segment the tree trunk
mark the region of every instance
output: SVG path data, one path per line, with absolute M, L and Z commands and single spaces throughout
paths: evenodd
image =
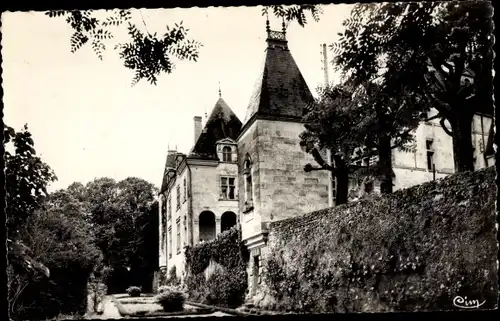
M 348 192 L 349 172 L 345 162 L 340 156 L 333 155 L 333 159 L 335 166 L 336 170 L 335 175 L 336 184 L 335 188 L 336 198 L 336 205 L 346 204 L 348 200 Z
M 455 166 L 455 172 L 474 171 L 472 140 L 472 127 L 473 115 L 462 114 L 458 114 L 450 120 L 453 142 L 453 154 Z
M 380 138 L 380 143 L 378 147 L 379 155 L 379 165 L 381 169 L 381 178 L 380 189 L 382 194 L 389 194 L 393 192 L 393 184 L 392 180 L 393 176 L 392 161 L 392 155 L 391 142 L 390 137 L 384 136 Z
M 347 168 L 343 168 L 338 171 L 337 170 L 336 179 L 336 205 L 346 204 L 348 200 L 348 172 Z

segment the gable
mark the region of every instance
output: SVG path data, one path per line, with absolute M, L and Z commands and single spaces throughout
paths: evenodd
M 237 144 L 236 141 L 230 138 L 224 138 L 224 139 L 217 141 L 216 144 L 224 144 L 233 145 Z
M 242 123 L 225 102 L 222 98 L 219 98 L 196 143 L 189 155 L 190 158 L 217 159 L 216 143 L 224 139 L 230 139 L 233 144 L 241 131 Z

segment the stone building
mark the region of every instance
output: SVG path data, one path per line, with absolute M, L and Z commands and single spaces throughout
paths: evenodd
M 241 129 L 241 122 L 220 96 L 203 129 L 201 117 L 194 117 L 195 144 L 188 156 L 172 150 L 168 152 L 164 175 L 159 195 L 160 221 L 160 248 L 159 263 L 160 267 L 171 269 L 175 265 L 178 276 L 182 278 L 184 267 L 183 247 L 212 239 L 219 233 L 235 225 L 238 220 L 238 159 L 236 139 Z
M 243 242 L 250 251 L 250 261 L 248 266 L 249 284 L 249 296 L 254 295 L 260 281 L 261 257 L 265 257 L 269 223 L 328 207 L 333 194 L 328 173 L 322 171 L 304 172 L 304 166 L 308 163 L 314 164 L 314 159 L 299 146 L 299 135 L 304 129 L 302 119 L 307 103 L 314 98 L 288 48 L 285 31 L 268 31 L 265 63 L 258 79 L 242 124 L 220 96 L 203 129 L 200 117 L 194 117 L 195 143 L 188 156 L 169 150 L 159 198 L 160 202 L 160 248 L 159 267 L 170 269 L 175 265 L 178 276 L 182 277 L 184 268 L 183 247 L 212 239 L 220 232 L 236 224 L 241 224 Z M 451 139 L 437 123 L 432 122 L 422 124 L 416 131 L 417 139 L 417 151 L 413 153 L 394 152 L 393 159 L 396 174 L 395 189 L 404 188 L 433 179 L 434 171 L 437 178 L 450 174 L 454 171 Z M 480 168 L 493 165 L 491 159 L 483 156 L 493 147 L 484 145 L 487 138 L 493 136 L 490 132 L 491 117 L 479 114 L 474 120 L 474 139 L 476 146 L 476 167 Z

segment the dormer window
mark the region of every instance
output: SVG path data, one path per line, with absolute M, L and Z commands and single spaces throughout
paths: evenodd
M 219 161 L 227 163 L 233 163 L 237 162 L 237 145 L 235 141 L 229 138 L 225 138 L 217 142 L 217 156 L 219 160 Z
M 231 148 L 230 146 L 224 146 L 222 150 L 223 161 L 226 162 L 230 162 L 231 160 L 232 153 Z

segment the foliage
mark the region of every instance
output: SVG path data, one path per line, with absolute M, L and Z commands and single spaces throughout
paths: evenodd
M 13 319 L 54 316 L 61 312 L 73 313 L 84 310 L 86 283 L 89 274 L 100 255 L 99 250 L 94 246 L 91 234 L 80 209 L 68 198 L 61 202 L 48 202 L 46 188 L 49 183 L 57 179 L 53 171 L 36 154 L 32 136 L 26 124 L 21 132 L 17 132 L 9 126 L 4 126 L 5 147 L 6 201 L 7 226 L 8 264 L 7 268 L 9 313 Z M 68 286 L 71 279 L 72 287 Z
M 116 44 L 115 49 L 119 51 L 119 56 L 124 62 L 125 67 L 135 72 L 132 84 L 134 85 L 140 80 L 145 79 L 156 85 L 158 75 L 162 73 L 171 73 L 175 66 L 173 59 L 185 60 L 197 60 L 201 43 L 187 38 L 187 29 L 180 23 L 172 27 L 167 26 L 167 31 L 162 36 L 156 33 L 142 32 L 132 20 L 132 14 L 130 10 L 115 9 L 104 19 L 97 18 L 94 12 L 87 10 L 83 11 L 77 10 L 52 10 L 45 13 L 50 17 L 65 17 L 67 22 L 75 32 L 71 37 L 71 51 L 75 52 L 85 44 L 90 43 L 94 51 L 101 61 L 103 52 L 106 48 L 104 40 L 109 40 L 113 38 L 113 27 L 121 27 L 126 26 L 130 40 L 125 43 Z
M 245 293 L 247 286 L 246 274 L 243 270 L 237 271 L 230 271 L 226 268 L 219 265 L 206 279 L 206 288 L 210 289 L 206 298 L 208 304 L 219 306 L 238 307 L 242 302 L 242 297 Z
M 269 233 L 270 252 L 264 262 L 262 291 L 256 304 L 262 308 L 306 312 L 375 312 L 455 309 L 452 299 L 456 296 L 479 297 L 487 302 L 481 308 L 489 309 L 495 305 L 498 288 L 496 257 L 491 254 L 497 251 L 496 241 L 495 212 L 496 193 L 494 167 L 479 171 L 456 174 L 444 179 L 405 189 L 383 197 L 369 199 L 308 214 L 304 216 L 273 223 Z
M 216 305 L 233 307 L 237 306 L 243 302 L 247 284 L 246 264 L 247 254 L 243 250 L 241 243 L 240 227 L 234 227 L 218 235 L 216 239 L 190 247 L 186 247 L 185 254 L 187 271 L 186 284 L 190 297 L 196 300 Z M 216 266 L 213 271 L 207 271 L 211 263 Z
M 340 34 L 340 40 L 333 45 L 336 66 L 344 73 L 345 79 L 356 86 L 375 81 L 380 85 L 381 89 L 373 99 L 385 101 L 395 99 L 407 104 L 416 106 L 426 113 L 432 106 L 439 113 L 431 118 L 439 118 L 443 130 L 453 137 L 454 155 L 457 171 L 473 170 L 471 132 L 471 124 L 474 113 L 481 111 L 491 114 L 493 109 L 492 92 L 492 48 L 493 40 L 492 7 L 489 1 L 450 1 L 448 2 L 405 2 L 356 5 L 349 18 L 344 21 L 345 31 Z M 468 77 L 472 81 L 467 81 L 464 77 Z
M 6 223 L 8 238 L 14 241 L 18 235 L 19 231 L 28 218 L 33 215 L 34 211 L 42 207 L 44 200 L 48 193 L 46 189 L 49 184 L 57 179 L 52 169 L 37 156 L 34 147 L 34 140 L 26 124 L 21 131 L 17 132 L 11 127 L 4 125 L 4 141 L 5 151 L 4 158 L 5 164 L 6 212 Z
M 167 280 L 166 284 L 176 286 L 180 284 L 180 281 L 177 276 L 176 266 L 174 265 L 169 271 L 168 279 Z
M 346 203 L 348 198 L 348 179 L 350 175 L 363 176 L 374 176 L 382 181 L 382 192 L 392 192 L 392 180 L 393 174 L 391 156 L 392 149 L 399 149 L 405 151 L 411 151 L 414 140 L 412 132 L 419 124 L 418 116 L 420 111 L 397 100 L 381 100 L 377 92 L 381 90 L 378 85 L 371 83 L 363 86 L 355 87 L 347 85 L 330 86 L 318 89 L 320 95 L 315 103 L 310 105 L 309 111 L 304 117 L 306 123 L 304 132 L 300 134 L 301 145 L 305 147 L 307 152 L 313 155 L 319 167 L 314 167 L 310 164 L 306 164 L 305 170 L 330 170 L 336 179 L 336 205 Z M 319 151 L 328 148 L 332 155 L 331 165 Z M 378 157 L 373 165 L 359 164 L 363 159 Z
M 49 279 L 38 277 L 18 271 L 17 273 L 11 272 L 10 285 L 11 290 L 17 289 L 22 280 L 24 291 L 17 296 L 18 303 L 13 302 L 11 306 L 12 316 L 20 318 L 49 317 L 56 315 L 61 312 L 70 313 L 79 312 L 84 314 L 87 301 L 87 281 L 92 271 L 101 258 L 101 253 L 95 245 L 89 225 L 79 216 L 67 214 L 59 207 L 50 207 L 45 210 L 40 210 L 26 222 L 26 226 L 21 233 L 21 238 L 29 248 L 33 259 L 40 262 L 50 270 L 50 275 Z
M 115 49 L 119 51 L 119 56 L 123 61 L 125 67 L 134 71 L 133 85 L 144 79 L 151 83 L 156 85 L 159 76 L 163 73 L 169 74 L 175 69 L 174 59 L 183 60 L 197 61 L 202 43 L 188 38 L 188 29 L 183 26 L 182 21 L 171 26 L 166 26 L 167 31 L 162 35 L 155 32 L 151 33 L 145 23 L 140 8 L 138 11 L 145 29 L 145 33 L 135 22 L 131 10 L 116 9 L 114 10 L 106 10 L 110 13 L 104 19 L 99 19 L 94 12 L 87 10 L 50 10 L 45 13 L 52 18 L 64 18 L 74 32 L 70 39 L 71 52 L 75 52 L 85 44 L 90 44 L 99 59 L 103 60 L 103 53 L 106 49 L 105 41 L 113 39 L 113 27 L 126 27 L 130 38 L 129 42 L 116 44 Z M 306 12 L 310 12 L 314 20 L 318 22 L 322 9 L 317 5 L 294 5 L 290 6 L 274 5 L 263 9 L 266 14 L 270 7 L 275 16 L 284 18 L 289 22 L 296 21 L 303 27 L 307 22 Z
M 93 227 L 96 238 L 97 244 L 103 253 L 105 264 L 112 268 L 108 282 L 108 286 L 112 292 L 119 292 L 127 289 L 113 285 L 121 273 L 132 282 L 139 282 L 145 286 L 150 283 L 147 279 L 157 268 L 158 238 L 158 227 L 157 203 L 155 199 L 156 189 L 152 184 L 141 179 L 131 177 L 119 182 L 106 178 L 100 178 L 90 182 L 85 187 L 83 193 L 86 200 L 89 220 Z
M 139 297 L 142 291 L 142 289 L 140 287 L 136 286 L 132 286 L 127 289 L 127 293 L 132 297 Z
M 289 23 L 295 21 L 303 28 L 307 23 L 307 17 L 306 13 L 309 12 L 311 15 L 314 21 L 318 22 L 320 20 L 320 16 L 323 12 L 322 8 L 318 5 L 312 5 L 303 4 L 299 5 L 275 5 L 267 6 L 262 8 L 262 15 L 268 15 L 270 10 L 276 17 L 285 19 Z
M 155 296 L 155 301 L 162 306 L 165 312 L 169 312 L 182 311 L 185 300 L 185 296 L 183 292 L 173 289 L 166 289 Z
M 180 287 L 176 285 L 163 285 L 158 288 L 158 293 L 162 293 L 170 291 L 175 291 L 173 290 L 180 291 Z

